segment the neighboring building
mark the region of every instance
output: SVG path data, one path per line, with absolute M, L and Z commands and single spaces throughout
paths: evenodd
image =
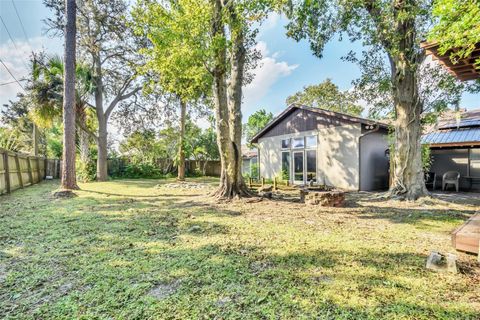
M 450 112 L 445 115 L 438 121 L 437 125 L 429 130 L 423 137 L 422 143 L 429 144 L 431 150 L 432 162 L 430 171 L 435 173 L 437 177 L 437 188 L 441 188 L 442 178 L 443 174 L 448 171 L 456 171 L 460 173 L 460 188 L 465 189 L 480 189 L 480 109 L 475 110 L 462 111 L 457 118 L 454 113 Z
M 259 169 L 255 170 L 255 166 L 257 165 L 257 150 L 253 149 L 251 149 L 247 146 L 242 144 L 241 148 L 242 154 L 242 174 L 244 175 L 248 175 L 253 178 L 259 178 L 255 175 L 258 175 L 258 170 Z
M 389 162 L 385 152 L 388 148 L 387 137 L 387 126 L 383 123 L 317 108 L 293 104 L 276 117 L 252 139 L 252 143 L 258 143 L 258 159 L 260 176 L 269 179 L 282 176 L 295 184 L 305 184 L 312 180 L 315 184 L 324 184 L 347 190 L 376 190 L 388 188 L 388 176 Z

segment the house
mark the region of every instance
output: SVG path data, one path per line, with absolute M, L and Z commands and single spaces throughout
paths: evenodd
M 257 150 L 249 148 L 246 144 L 241 146 L 242 156 L 242 174 L 257 178 L 258 172 L 256 168 L 257 160 Z
M 436 187 L 441 188 L 442 177 L 445 172 L 450 171 L 456 171 L 460 173 L 460 188 L 466 190 L 480 190 L 480 109 L 467 111 L 463 110 L 457 115 L 452 112 L 447 113 L 438 121 L 437 125 L 430 129 L 422 138 L 422 143 L 430 145 L 432 163 L 430 171 L 435 173 L 437 177 L 436 182 Z
M 294 184 L 306 184 L 312 181 L 317 184 L 324 184 L 347 190 L 376 190 L 388 188 L 388 177 L 389 161 L 387 155 L 388 145 L 387 138 L 388 130 L 386 125 L 382 123 L 349 115 L 296 104 L 292 104 L 268 124 L 250 141 L 258 145 L 259 176 L 269 179 L 280 177 Z

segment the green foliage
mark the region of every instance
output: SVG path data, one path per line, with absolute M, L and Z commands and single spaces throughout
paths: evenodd
M 95 161 L 91 159 L 90 161 L 86 162 L 81 160 L 77 158 L 76 164 L 76 168 L 77 180 L 80 182 L 90 182 L 95 180 L 96 176 L 96 163 Z
M 147 0 L 139 0 L 133 10 L 134 28 L 137 35 L 148 38 L 151 44 L 139 51 L 148 58 L 145 65 L 141 67 L 140 71 L 146 74 L 154 72 L 159 76 L 155 83 L 160 85 L 164 91 L 175 94 L 184 102 L 194 101 L 209 94 L 211 90 L 212 76 L 205 67 L 206 58 L 206 44 L 209 40 L 208 35 L 210 11 L 203 1 L 189 0 L 154 2 Z
M 29 149 L 28 137 L 23 134 L 22 132 L 17 129 L 13 129 L 5 127 L 0 127 L 0 148 L 16 152 L 20 152 Z
M 127 164 L 123 173 L 122 177 L 127 178 L 149 178 L 156 179 L 164 177 L 161 173 L 160 169 L 156 168 L 153 164 L 147 163 L 131 163 Z
M 317 85 L 312 85 L 304 87 L 302 91 L 297 92 L 286 99 L 286 103 L 289 105 L 295 103 L 328 110 L 345 113 L 357 116 L 361 114 L 363 110 L 363 107 L 357 104 L 354 95 L 347 91 L 340 91 L 337 85 L 332 82 L 330 78 Z
M 436 19 L 436 23 L 428 36 L 429 41 L 434 41 L 439 43 L 440 53 L 445 54 L 448 50 L 453 49 L 450 54 L 450 58 L 456 62 L 461 59 L 469 57 L 480 41 L 480 4 L 478 0 L 435 0 L 433 8 L 433 15 Z M 480 58 L 476 58 L 476 64 L 480 65 Z
M 422 167 L 424 172 L 429 172 L 430 169 L 433 162 L 433 160 L 431 156 L 431 150 L 429 145 L 425 144 L 423 144 L 422 147 Z
M 243 129 L 245 138 L 249 147 L 253 147 L 250 142 L 252 138 L 270 122 L 274 117 L 272 113 L 268 112 L 264 109 L 260 109 L 251 115 L 249 117 L 246 124 L 245 123 Z

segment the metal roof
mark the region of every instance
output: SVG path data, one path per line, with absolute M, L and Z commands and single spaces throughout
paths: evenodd
M 480 109 L 476 110 L 472 110 L 466 111 L 461 113 L 460 119 L 456 120 L 457 119 L 452 119 L 451 115 L 446 117 L 445 119 L 440 119 L 438 129 L 450 129 L 464 127 L 476 127 L 480 126 Z
M 480 127 L 472 127 L 470 128 L 461 128 L 453 130 L 440 130 L 436 131 L 423 135 L 422 139 L 422 143 L 433 145 L 452 144 L 463 144 L 468 145 L 469 143 L 480 144 Z

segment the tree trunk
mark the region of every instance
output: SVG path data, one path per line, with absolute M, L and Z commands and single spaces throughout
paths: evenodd
M 186 104 L 181 98 L 180 103 L 181 110 L 180 119 L 180 131 L 178 151 L 178 175 L 177 179 L 180 181 L 184 181 L 185 179 L 185 163 L 184 140 L 185 135 L 186 113 Z
M 64 128 L 63 145 L 63 162 L 62 171 L 61 188 L 67 190 L 79 189 L 76 182 L 75 161 L 76 152 L 75 137 L 75 132 L 76 128 L 75 119 L 75 69 L 76 47 L 76 5 L 75 0 L 66 0 L 66 16 L 65 39 L 65 52 L 64 75 L 64 89 L 63 112 L 63 124 Z
M 421 114 L 423 110 L 423 105 L 418 94 L 418 66 L 422 58 L 415 50 L 416 43 L 414 18 L 405 19 L 402 14 L 403 7 L 398 5 L 396 16 L 396 32 L 399 36 L 398 45 L 390 54 L 390 59 L 392 71 L 392 81 L 394 104 L 396 113 L 395 132 L 395 145 L 392 153 L 393 161 L 393 179 L 389 189 L 392 196 L 410 200 L 415 200 L 428 194 L 425 184 L 422 164 L 421 139 L 422 128 L 421 123 Z
M 241 174 L 241 108 L 242 86 L 245 58 L 245 49 L 243 45 L 243 34 L 241 30 L 234 30 L 238 32 L 231 32 L 234 45 L 232 56 L 230 60 L 231 79 L 227 93 L 227 77 L 226 72 L 228 64 L 226 46 L 215 46 L 213 76 L 214 74 L 213 93 L 215 104 L 216 128 L 221 164 L 221 174 L 219 188 L 212 194 L 216 197 L 229 199 L 249 195 L 248 191 L 244 183 Z M 225 28 L 222 14 L 223 10 L 221 0 L 216 0 L 214 6 L 214 13 L 212 23 L 212 30 L 213 36 L 221 39 L 225 39 Z M 230 11 L 233 19 L 234 13 Z
M 108 172 L 107 151 L 108 153 L 107 147 L 108 143 L 107 120 L 103 115 L 99 117 L 97 112 L 98 124 L 98 134 L 97 157 L 97 170 L 96 175 L 97 181 L 108 181 Z
M 97 154 L 97 158 L 96 181 L 108 181 L 107 160 L 107 146 L 108 138 L 107 125 L 108 119 L 105 114 L 103 106 L 103 77 L 101 63 L 101 58 L 99 54 L 93 55 L 94 67 L 95 97 L 95 106 L 98 125 Z

